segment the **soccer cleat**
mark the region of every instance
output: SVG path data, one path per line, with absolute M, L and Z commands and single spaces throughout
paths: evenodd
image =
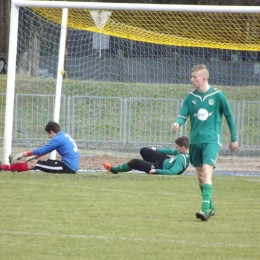
M 208 219 L 208 217 L 206 213 L 204 212 L 197 212 L 196 214 L 196 218 L 199 219 L 201 219 L 201 221 L 207 221 Z
M 111 172 L 112 166 L 111 164 L 107 162 L 103 162 L 103 165 L 106 170 Z
M 111 164 L 107 162 L 103 162 L 103 165 L 106 170 L 112 172 L 113 174 L 117 174 L 118 172 L 113 171 L 112 166 Z
M 200 212 L 196 213 L 196 217 L 197 219 L 201 219 L 201 221 L 208 221 L 208 220 L 211 216 L 211 210 L 208 214 L 204 212 Z
M 215 209 L 210 209 L 210 213 L 209 211 L 210 216 L 215 216 Z
M 13 158 L 12 154 L 11 156 L 10 154 L 8 158 L 10 164 L 12 164 Z

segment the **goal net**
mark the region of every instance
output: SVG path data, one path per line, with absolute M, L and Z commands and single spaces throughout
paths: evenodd
M 252 13 L 246 9 L 228 9 L 233 11 L 223 13 L 213 10 L 217 7 L 212 6 L 212 12 L 206 8 L 204 11 L 186 10 L 182 11 L 173 5 L 144 5 L 129 5 L 128 11 L 123 4 L 121 10 L 113 10 L 110 4 L 104 4 L 107 8 L 94 8 L 94 3 L 89 3 L 89 8 L 84 7 L 88 3 L 74 3 L 74 8 L 68 9 L 64 62 L 63 68 L 59 72 L 61 27 L 63 7 L 69 7 L 70 2 L 59 2 L 60 8 L 53 7 L 53 2 L 45 2 L 45 7 L 19 3 L 18 36 L 15 75 L 15 85 L 13 113 L 12 152 L 33 149 L 48 141 L 44 128 L 47 122 L 53 118 L 55 104 L 57 76 L 62 75 L 62 88 L 60 102 L 59 122 L 62 129 L 70 134 L 76 141 L 81 151 L 81 169 L 102 169 L 102 161 L 109 160 L 118 164 L 134 157 L 139 158 L 139 150 L 142 146 L 173 147 L 174 139 L 180 135 L 189 135 L 189 123 L 182 127 L 180 133 L 172 133 L 171 125 L 178 115 L 184 98 L 192 88 L 189 83 L 191 66 L 204 63 L 210 71 L 210 84 L 224 91 L 231 104 L 237 126 L 240 148 L 234 155 L 229 152 L 228 147 L 230 140 L 229 130 L 224 119 L 223 136 L 224 140 L 216 170 L 223 172 L 237 172 L 260 173 L 259 155 L 260 151 L 260 87 L 260 15 L 257 8 Z M 5 105 L 3 93 L 1 104 Z

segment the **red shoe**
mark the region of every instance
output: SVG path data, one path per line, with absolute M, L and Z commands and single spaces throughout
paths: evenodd
M 107 162 L 103 162 L 103 165 L 106 170 L 111 172 L 112 166 L 111 164 Z

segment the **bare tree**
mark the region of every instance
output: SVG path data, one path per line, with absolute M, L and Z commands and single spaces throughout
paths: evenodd
M 19 73 L 24 74 L 28 76 L 37 76 L 39 69 L 39 64 L 41 48 L 43 36 L 46 32 L 44 27 L 45 23 L 45 20 L 40 20 L 39 16 L 33 15 L 32 11 L 28 9 L 21 9 L 19 16 L 19 28 L 24 30 L 19 30 L 18 35 L 18 48 L 17 52 L 18 56 L 18 67 Z
M 4 0 L 0 1 L 0 44 L 0 56 L 6 59 L 7 61 L 8 57 L 8 52 L 9 36 L 10 18 L 10 12 L 11 0 Z

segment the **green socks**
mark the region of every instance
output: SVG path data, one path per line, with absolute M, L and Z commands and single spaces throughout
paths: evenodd
M 215 209 L 215 207 L 212 200 L 212 189 L 211 191 L 211 196 L 210 200 L 209 209 Z
M 111 170 L 113 174 L 114 173 L 123 172 L 127 172 L 133 170 L 129 167 L 128 163 L 123 163 L 125 164 L 122 164 L 118 166 L 113 166 Z
M 201 210 L 204 212 L 208 213 L 210 210 L 215 208 L 213 203 L 212 200 L 212 185 L 210 184 L 204 184 L 202 187 L 200 184 L 200 188 L 202 192 L 202 203 Z

